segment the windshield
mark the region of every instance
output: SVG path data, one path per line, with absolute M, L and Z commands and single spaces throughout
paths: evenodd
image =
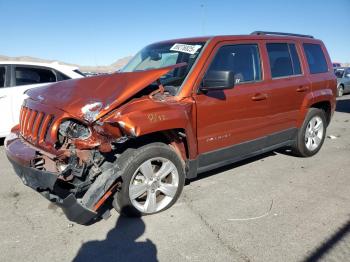
M 335 69 L 334 72 L 337 78 L 342 78 L 344 73 L 344 69 Z
M 176 43 L 166 43 L 154 44 L 146 47 L 136 54 L 126 66 L 119 71 L 122 72 L 129 72 L 142 71 L 161 68 L 185 62 L 187 65 L 182 67 L 176 68 L 169 72 L 161 78 L 161 81 L 164 86 L 171 86 L 177 90 L 181 85 L 198 57 L 205 43 L 202 42 L 198 43 Z

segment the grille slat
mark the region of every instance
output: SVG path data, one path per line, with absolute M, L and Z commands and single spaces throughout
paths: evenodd
M 42 125 L 42 127 L 40 131 L 39 139 L 39 143 L 42 143 L 44 140 L 48 129 L 51 121 L 52 120 L 52 116 L 51 115 L 47 115 L 44 119 L 44 121 Z
M 32 138 L 34 123 L 35 120 L 38 112 L 33 110 L 32 109 L 31 115 L 29 119 L 28 128 L 28 137 L 31 138 Z
M 40 112 L 39 113 L 37 117 L 33 126 L 33 131 L 32 138 L 35 142 L 37 140 L 38 136 L 39 129 L 42 123 L 42 121 L 44 117 L 44 113 Z
M 26 117 L 25 122 L 25 128 L 24 133 L 26 137 L 28 136 L 30 128 L 30 119 L 32 114 L 32 110 L 30 108 L 29 110 Z
M 21 110 L 20 117 L 20 131 L 22 136 L 26 139 L 31 141 L 36 144 L 39 143 L 43 143 L 45 140 L 53 119 L 53 115 L 47 115 L 43 112 L 40 112 L 36 110 L 31 109 L 27 107 L 23 106 Z
M 28 112 L 28 108 L 24 108 L 23 110 L 23 114 L 21 124 L 21 133 L 24 134 L 25 121 L 26 121 L 27 116 Z
M 22 106 L 21 108 L 19 120 L 20 128 L 22 125 L 24 111 L 24 107 Z

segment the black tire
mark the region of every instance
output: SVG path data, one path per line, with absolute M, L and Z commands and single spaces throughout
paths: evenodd
M 343 85 L 339 85 L 337 89 L 337 97 L 342 97 L 344 93 L 344 86 Z
M 185 180 L 185 176 L 184 167 L 177 153 L 169 146 L 163 143 L 156 142 L 141 147 L 137 149 L 127 149 L 118 159 L 118 165 L 121 169 L 122 177 L 122 184 L 120 189 L 115 193 L 112 205 L 121 215 L 132 217 L 136 217 L 161 212 L 169 208 L 176 202 L 180 195 L 184 186 Z M 171 161 L 176 168 L 178 176 L 178 185 L 176 193 L 170 203 L 160 210 L 150 213 L 146 213 L 139 210 L 134 206 L 129 196 L 129 187 L 132 179 L 135 173 L 143 163 L 155 158 L 162 158 Z
M 327 124 L 325 112 L 323 110 L 316 108 L 310 108 L 307 114 L 303 124 L 302 126 L 298 131 L 295 141 L 294 145 L 292 147 L 292 151 L 296 156 L 303 157 L 309 157 L 315 155 L 321 148 L 323 144 L 326 134 L 326 128 Z M 306 131 L 308 127 L 308 125 L 311 119 L 312 119 L 317 116 L 321 119 L 322 119 L 323 125 L 323 130 L 322 137 L 318 146 L 313 150 L 309 150 L 306 145 Z

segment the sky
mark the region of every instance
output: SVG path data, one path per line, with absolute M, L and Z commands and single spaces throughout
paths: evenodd
M 166 0 L 139 0 L 115 1 L 100 0 L 96 1 L 80 0 L 0 0 L 0 55 L 15 56 L 30 56 L 61 61 L 83 65 L 108 65 L 120 58 L 134 54 L 143 47 L 151 43 L 162 40 L 195 36 L 229 34 L 248 34 L 257 30 L 288 32 L 309 34 L 324 41 L 333 61 L 342 62 L 350 62 L 350 0 L 222 0 L 174 0 L 170 1 Z

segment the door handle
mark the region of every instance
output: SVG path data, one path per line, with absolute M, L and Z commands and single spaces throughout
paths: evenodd
M 8 97 L 6 95 L 2 95 L 1 97 L 0 95 L 0 99 Z
M 257 94 L 255 94 L 251 99 L 254 101 L 258 101 L 265 100 L 269 97 L 268 96 L 267 94 L 259 93 Z
M 305 92 L 309 90 L 309 86 L 300 86 L 295 90 L 298 92 Z

